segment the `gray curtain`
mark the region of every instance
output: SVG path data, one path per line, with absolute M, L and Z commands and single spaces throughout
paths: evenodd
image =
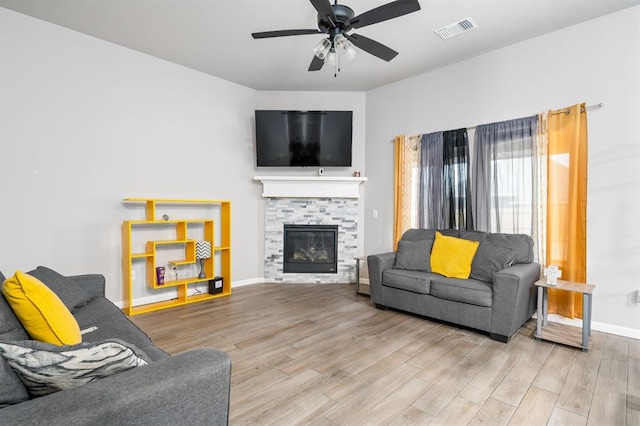
M 469 167 L 470 161 L 467 128 L 443 132 L 443 159 L 444 165 L 443 176 L 445 215 L 445 228 L 464 230 L 470 230 L 474 229 L 473 225 Z
M 421 148 L 419 185 L 420 183 L 418 206 L 418 223 L 420 228 L 429 228 L 440 229 L 445 228 L 444 216 L 443 193 L 443 132 L 436 132 L 422 135 L 420 144 Z
M 533 236 L 537 219 L 536 196 L 536 180 L 535 176 L 537 116 L 532 116 L 496 123 L 476 127 L 473 170 L 473 209 L 475 229 L 488 232 L 521 233 Z

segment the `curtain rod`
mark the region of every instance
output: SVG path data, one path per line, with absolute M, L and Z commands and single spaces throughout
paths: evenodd
M 568 115 L 570 113 L 570 109 L 568 108 L 552 111 L 549 113 L 553 115 L 563 113 Z M 593 105 L 586 106 L 586 110 L 597 109 L 604 107 L 605 104 L 603 102 Z M 470 127 L 465 127 L 466 130 L 474 129 L 478 126 L 468 126 Z M 581 112 L 585 112 L 584 111 L 581 107 Z M 391 142 L 394 143 L 394 139 L 392 139 Z M 415 136 L 420 136 L 418 135 L 412 135 Z
M 570 112 L 570 110 L 571 109 L 567 108 L 559 110 L 551 111 L 550 112 L 551 115 L 559 114 L 563 113 L 568 115 Z M 586 109 L 589 110 L 594 109 L 598 109 L 604 107 L 604 103 L 600 103 L 598 104 L 586 106 Z M 466 127 L 466 129 L 474 129 L 478 126 L 469 126 L 471 127 Z M 585 112 L 584 111 L 581 107 L 581 112 Z
M 566 108 L 564 109 L 552 111 L 551 112 L 552 115 L 558 114 L 562 114 L 563 113 L 568 115 L 570 112 L 570 108 Z M 599 103 L 599 104 L 587 106 L 586 105 L 586 110 L 597 109 L 604 107 L 604 103 Z M 583 107 L 582 109 L 581 107 L 580 112 L 584 112 L 584 111 Z

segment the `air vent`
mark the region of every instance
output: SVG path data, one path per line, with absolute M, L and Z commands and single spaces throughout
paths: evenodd
M 457 22 L 436 30 L 434 31 L 441 39 L 445 40 L 459 35 L 472 29 L 477 28 L 477 24 L 470 18 L 466 18 Z

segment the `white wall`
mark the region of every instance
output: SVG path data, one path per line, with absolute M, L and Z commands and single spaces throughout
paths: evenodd
M 138 218 L 139 213 L 121 203 L 124 197 L 153 197 L 199 199 L 229 199 L 232 203 L 233 280 L 238 281 L 263 276 L 259 245 L 255 243 L 260 228 L 256 220 L 261 205 L 260 190 L 252 180 L 254 169 L 252 120 L 256 91 L 4 9 L 0 8 L 0 193 L 2 200 L 0 223 L 0 269 L 8 275 L 19 269 L 27 271 L 39 265 L 46 265 L 65 274 L 102 272 L 107 278 L 107 296 L 115 302 L 122 301 L 120 228 L 122 220 Z M 137 295 L 147 295 L 143 288 Z
M 640 336 L 640 306 L 632 305 L 631 294 L 639 287 L 638 266 L 640 258 L 640 223 L 637 219 L 640 188 L 640 7 L 635 7 L 489 53 L 368 92 L 367 97 L 367 139 L 366 162 L 369 180 L 366 190 L 365 252 L 370 253 L 388 251 L 392 248 L 393 210 L 393 136 L 401 134 L 418 134 L 453 129 L 525 116 L 582 102 L 588 105 L 604 102 L 605 108 L 588 112 L 589 134 L 588 232 L 587 280 L 597 285 L 594 297 L 594 328 Z M 380 211 L 377 219 L 372 218 L 373 209 Z
M 126 219 L 143 219 L 141 206 L 123 205 L 123 197 L 153 197 L 199 199 L 229 199 L 232 203 L 233 283 L 240 284 L 262 281 L 264 274 L 264 207 L 261 184 L 253 180 L 255 175 L 280 174 L 296 175 L 317 174 L 317 169 L 256 169 L 254 151 L 254 109 L 342 109 L 354 111 L 353 168 L 327 168 L 326 175 L 351 175 L 356 169 L 364 173 L 365 93 L 287 92 L 259 92 L 51 24 L 0 8 L 0 153 L 4 167 L 0 168 L 0 189 L 4 208 L 0 209 L 0 269 L 7 275 L 44 264 L 65 274 L 100 272 L 107 277 L 107 297 L 116 302 L 122 301 L 120 223 Z M 139 281 L 134 298 L 153 297 L 163 292 L 148 290 Z M 361 224 L 359 246 L 361 252 L 365 235 Z M 361 202 L 359 223 L 363 223 L 364 202 Z

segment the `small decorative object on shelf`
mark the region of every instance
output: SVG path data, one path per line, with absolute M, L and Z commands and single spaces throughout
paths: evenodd
M 215 276 L 212 280 L 209 281 L 209 287 L 208 289 L 210 294 L 217 294 L 222 292 L 223 288 L 223 277 L 219 276 Z
M 361 176 L 360 171 L 355 171 L 354 173 L 354 177 L 359 177 Z
M 546 284 L 549 285 L 553 285 L 553 286 L 557 285 L 557 281 L 561 276 L 561 270 L 557 268 L 559 267 L 556 265 L 548 265 L 550 266 L 544 269 L 544 274 L 546 278 Z
M 159 266 L 160 267 L 156 267 L 156 277 L 157 283 L 158 285 L 162 285 L 164 284 L 165 272 L 165 267 Z
M 198 278 L 207 278 L 204 269 L 204 260 L 211 257 L 211 242 L 204 240 L 202 241 L 196 241 L 196 257 L 199 262 L 200 270 Z

